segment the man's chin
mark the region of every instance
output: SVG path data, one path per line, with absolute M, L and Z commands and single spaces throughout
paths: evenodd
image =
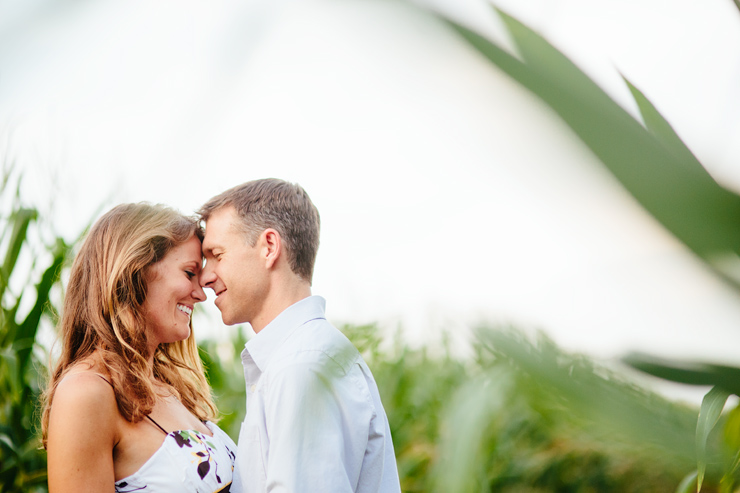
M 225 325 L 230 326 L 232 326 L 236 324 L 238 322 L 234 322 L 229 316 L 222 313 L 222 321 Z
M 238 319 L 238 318 L 228 313 L 222 312 L 221 313 L 222 317 L 222 321 L 225 325 L 230 326 L 247 323 L 246 322 L 246 321 Z

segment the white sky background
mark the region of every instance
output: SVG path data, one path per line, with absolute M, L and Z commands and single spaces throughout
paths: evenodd
M 442 23 L 399 0 L 286 0 L 149 2 L 14 0 L 0 3 L 0 145 L 25 173 L 23 194 L 52 218 L 57 229 L 71 238 L 102 208 L 129 201 L 165 202 L 188 214 L 221 190 L 251 179 L 274 176 L 303 184 L 322 215 L 322 236 L 313 291 L 327 298 L 328 317 L 336 322 L 378 322 L 391 331 L 400 325 L 412 343 L 435 341 L 444 329 L 464 341 L 468 328 L 480 321 L 542 329 L 563 347 L 610 359 L 635 349 L 663 355 L 740 363 L 740 297 L 721 283 L 641 210 L 561 122 L 542 103 L 483 60 Z M 707 167 L 724 185 L 740 190 L 740 15 L 730 0 L 504 0 L 495 3 L 545 35 L 630 111 L 636 111 L 619 71 L 645 92 Z M 506 43 L 500 23 L 485 4 L 459 0 L 427 1 Z M 226 333 L 210 296 L 196 329 L 214 335 Z

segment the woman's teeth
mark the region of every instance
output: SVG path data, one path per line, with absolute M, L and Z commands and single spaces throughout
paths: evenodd
M 177 307 L 179 310 L 185 313 L 189 316 L 191 316 L 192 312 L 192 310 L 191 308 L 184 305 L 178 304 Z

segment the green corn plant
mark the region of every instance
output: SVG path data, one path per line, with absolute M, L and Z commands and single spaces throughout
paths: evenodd
M 553 109 L 600 161 L 648 212 L 730 286 L 740 290 L 739 268 L 740 254 L 740 196 L 716 182 L 654 106 L 634 84 L 624 79 L 641 113 L 642 121 L 633 117 L 616 103 L 570 60 L 536 32 L 500 9 L 495 9 L 515 43 L 516 56 L 485 37 L 450 19 L 442 19 L 449 25 L 483 57 L 530 91 Z M 683 383 L 714 386 L 703 401 L 695 431 L 697 469 L 684 478 L 676 491 L 701 491 L 708 465 L 707 451 L 716 423 L 723 423 L 724 467 L 721 482 L 722 493 L 737 491 L 740 464 L 739 411 L 735 409 L 726 420 L 722 420 L 722 411 L 729 394 L 739 395 L 738 383 L 739 369 L 709 364 L 695 364 L 663 361 L 650 356 L 633 354 L 624 358 L 627 364 L 653 375 Z M 734 2 L 740 11 L 740 2 Z
M 534 342 L 519 331 L 481 327 L 475 334 L 476 362 L 467 379 L 448 399 L 439 445 L 439 457 L 434 467 L 435 492 L 536 492 L 543 491 L 619 493 L 623 492 L 672 493 L 694 461 L 692 433 L 695 425 L 696 409 L 672 402 L 629 382 L 617 372 L 596 364 L 589 357 L 565 353 L 542 334 Z M 707 453 L 713 458 L 717 451 L 711 446 Z M 714 479 L 717 473 L 713 466 L 709 472 Z
M 730 395 L 740 395 L 740 369 L 723 365 L 709 363 L 674 361 L 639 353 L 632 353 L 622 358 L 625 363 L 641 371 L 667 380 L 690 385 L 713 386 L 704 397 L 695 429 L 697 467 L 690 484 L 693 491 L 702 491 L 707 467 L 713 461 L 708 457 L 707 449 L 711 444 L 713 433 L 720 429 L 720 438 L 725 454 L 719 459 L 724 466 L 721 481 L 721 493 L 731 493 L 740 490 L 740 406 L 736 406 L 723 420 L 722 412 Z
M 433 491 L 433 473 L 439 454 L 440 429 L 444 427 L 443 417 L 452 395 L 470 378 L 470 363 L 452 356 L 449 340 L 444 337 L 439 345 L 412 348 L 403 342 L 400 333 L 385 345 L 381 336 L 382 332 L 376 324 L 358 325 L 344 324 L 341 329 L 360 351 L 374 374 L 391 429 L 402 491 L 409 493 Z
M 220 418 L 218 425 L 231 436 L 234 441 L 238 440 L 241 422 L 243 421 L 246 410 L 246 391 L 240 354 L 247 340 L 244 329 L 241 325 L 232 334 L 232 338 L 225 343 L 221 343 L 212 339 L 204 339 L 199 341 L 199 353 L 205 369 L 207 378 L 214 394 L 214 400 L 220 413 Z
M 480 54 L 540 98 L 554 110 L 579 138 L 645 209 L 717 273 L 736 286 L 740 286 L 734 267 L 740 258 L 740 196 L 718 184 L 686 146 L 668 123 L 636 87 L 627 81 L 642 114 L 644 123 L 636 119 L 620 106 L 569 59 L 537 33 L 501 10 L 497 10 L 522 57 L 516 57 L 493 42 L 455 22 L 447 21 Z
M 50 304 L 50 294 L 59 281 L 62 268 L 69 254 L 69 247 L 62 238 L 56 237 L 51 245 L 46 246 L 46 255 L 40 255 L 31 261 L 30 274 L 27 266 L 20 266 L 19 259 L 24 250 L 29 249 L 29 231 L 39 226 L 38 213 L 35 209 L 23 207 L 16 191 L 9 211 L 2 213 L 2 236 L 0 244 L 4 246 L 4 256 L 0 269 L 0 298 L 2 305 L 0 312 L 0 492 L 46 492 L 46 454 L 40 447 L 37 424 L 39 412 L 37 405 L 45 373 L 44 351 L 37 347 L 36 337 L 43 318 L 53 316 L 55 311 Z M 40 274 L 32 289 L 23 288 L 14 290 L 12 281 L 17 277 L 23 282 L 31 282 L 34 273 Z M 6 199 L 9 192 L 7 173 L 3 179 L 0 194 Z M 28 303 L 25 297 L 36 297 Z

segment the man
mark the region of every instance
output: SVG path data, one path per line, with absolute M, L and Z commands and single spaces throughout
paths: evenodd
M 400 492 L 399 480 L 389 427 L 373 376 L 361 356 L 347 338 L 327 321 L 324 314 L 325 299 L 311 295 L 312 274 L 319 242 L 319 213 L 301 186 L 275 179 L 263 179 L 249 182 L 226 191 L 210 200 L 199 212 L 206 228 L 203 250 L 206 262 L 201 274 L 201 285 L 213 289 L 225 324 L 250 323 L 256 335 L 246 345 L 242 354 L 247 390 L 247 412 L 239 436 L 236 468 L 231 491 L 236 493 L 276 491 L 321 493 L 338 492 Z

